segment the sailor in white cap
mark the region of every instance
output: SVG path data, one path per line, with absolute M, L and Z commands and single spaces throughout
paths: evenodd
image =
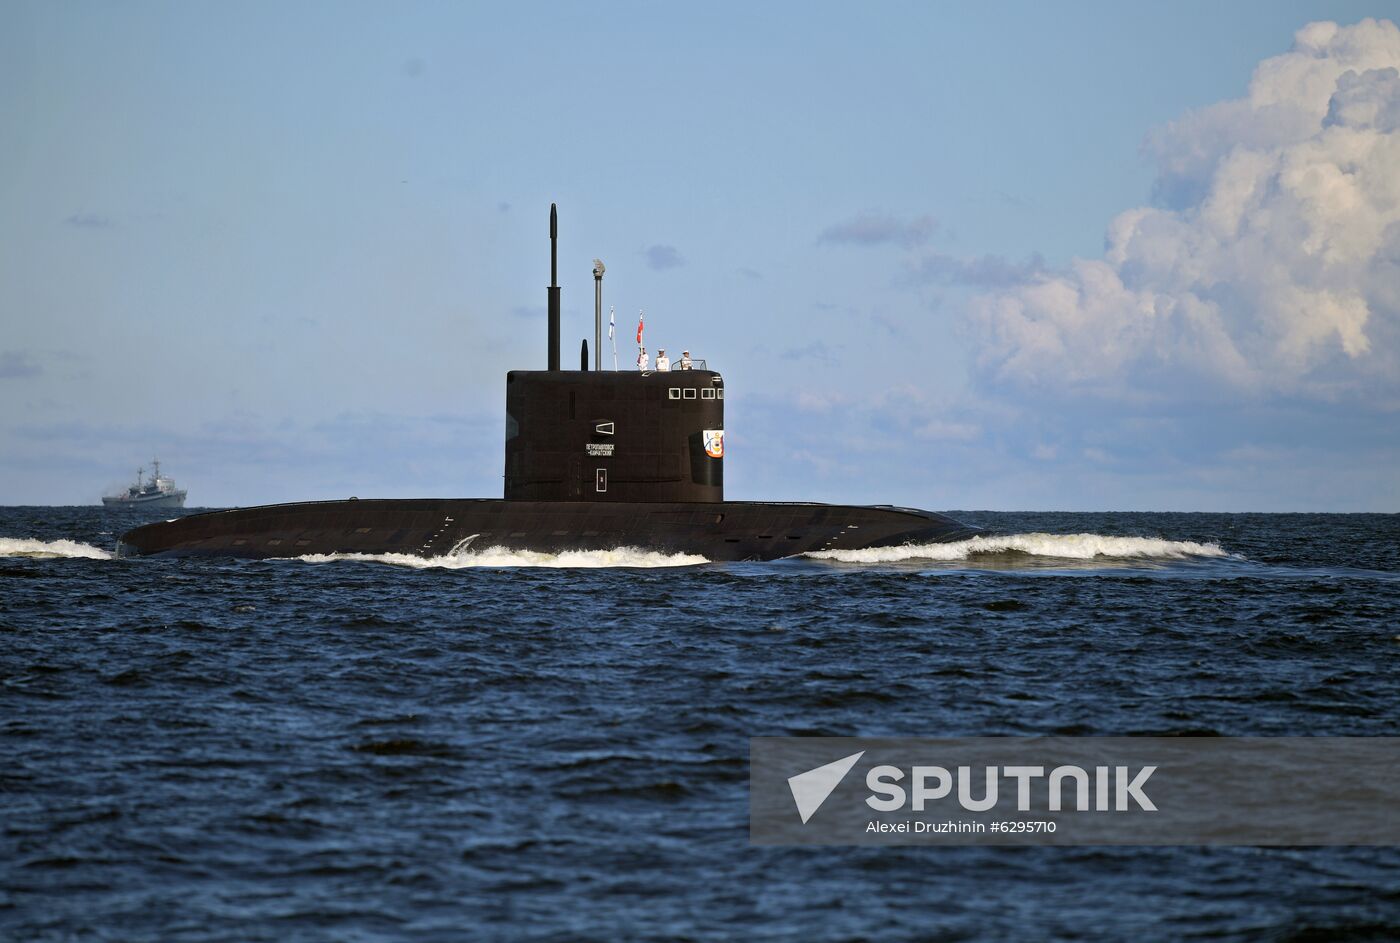
M 679 370 L 691 370 L 693 367 L 691 358 L 688 350 L 683 350 L 679 365 Z
M 644 372 L 649 369 L 649 357 L 644 346 L 639 346 L 639 353 L 637 359 L 637 366 L 639 370 Z
M 659 348 L 656 363 L 656 368 L 658 372 L 669 372 L 671 368 L 670 360 L 666 355 L 664 348 Z

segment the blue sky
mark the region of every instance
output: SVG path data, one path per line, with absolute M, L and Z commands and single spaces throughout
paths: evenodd
M 560 204 L 565 363 L 592 329 L 591 259 L 606 261 L 605 305 L 616 305 L 624 342 L 645 308 L 650 349 L 689 347 L 727 377 L 728 497 L 1005 509 L 1398 510 L 1400 500 L 1400 193 L 1400 80 L 1400 34 L 1377 3 L 1091 4 L 557 4 L 2 3 L 0 20 L 0 494 L 6 503 L 91 503 L 156 454 L 199 506 L 359 496 L 499 496 L 505 370 L 543 366 L 548 203 Z

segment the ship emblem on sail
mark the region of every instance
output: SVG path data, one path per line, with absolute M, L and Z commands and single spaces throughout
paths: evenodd
M 703 430 L 703 443 L 706 454 L 715 459 L 723 458 L 724 452 L 724 430 Z

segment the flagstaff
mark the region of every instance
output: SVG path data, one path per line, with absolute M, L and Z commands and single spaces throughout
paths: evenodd
M 614 363 L 614 372 L 618 371 L 616 342 L 615 335 L 615 306 L 610 306 L 610 314 L 609 319 L 608 334 L 612 347 L 612 351 Z

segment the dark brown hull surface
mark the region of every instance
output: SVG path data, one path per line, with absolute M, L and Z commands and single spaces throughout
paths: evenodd
M 351 500 L 273 505 L 203 513 L 135 528 L 120 537 L 119 556 L 216 556 L 264 558 L 328 554 L 407 554 L 427 558 L 487 548 L 548 553 L 635 548 L 670 554 L 701 555 L 712 561 L 769 560 L 812 551 L 861 548 L 962 540 L 980 531 L 943 515 L 909 508 L 768 502 L 654 503 L 535 501 L 488 499 Z

